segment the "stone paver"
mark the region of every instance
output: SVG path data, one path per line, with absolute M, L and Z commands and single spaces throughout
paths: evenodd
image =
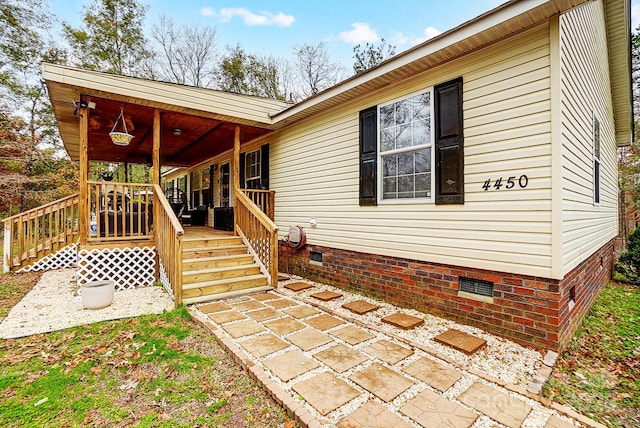
M 375 395 L 382 400 L 389 402 L 414 384 L 414 382 L 392 370 L 378 363 L 375 363 L 367 368 L 350 376 L 349 379 Z
M 557 416 L 553 415 L 552 415 L 546 423 L 544 428 L 575 428 L 575 425 L 574 425 L 569 422 L 559 418 Z
M 311 295 L 311 297 L 324 301 L 328 301 L 342 297 L 342 294 L 328 291 L 322 291 L 324 292 L 319 292 Z
M 383 361 L 391 365 L 393 365 L 407 357 L 413 354 L 413 350 L 404 347 L 383 339 L 364 348 L 362 350 L 367 353 L 378 358 Z
M 532 409 L 529 405 L 522 401 L 485 384 L 480 382 L 475 382 L 471 387 L 461 394 L 458 398 L 459 401 L 485 414 L 496 421 L 511 428 L 516 428 L 520 426 Z
M 329 343 L 333 341 L 333 339 L 327 335 L 320 332 L 314 329 L 304 330 L 297 333 L 292 334 L 286 337 L 286 339 L 304 351 L 308 351 L 309 350 L 323 345 Z
M 199 310 L 206 314 L 223 311 L 231 309 L 231 307 L 227 304 L 223 302 L 215 302 L 213 303 L 206 304 L 199 306 L 198 305 Z
M 282 314 L 276 310 L 272 308 L 263 308 L 265 309 L 260 309 L 248 312 L 245 313 L 251 317 L 258 321 L 263 321 L 281 316 Z
M 290 276 L 288 274 L 280 273 L 278 275 L 278 281 L 285 281 L 290 279 Z
M 283 312 L 293 317 L 298 319 L 305 318 L 309 316 L 318 314 L 320 312 L 313 308 L 308 306 L 296 306 L 298 307 L 288 308 L 283 310 Z
M 420 318 L 415 317 L 399 312 L 388 316 L 381 319 L 381 321 L 395 326 L 405 330 L 411 329 L 423 324 L 424 320 Z
M 235 310 L 228 311 L 220 312 L 215 312 L 207 315 L 214 321 L 219 324 L 246 319 L 246 317 L 241 313 Z
M 337 345 L 315 354 L 314 357 L 321 361 L 338 373 L 342 373 L 368 360 L 368 357 L 361 353 L 353 349 L 342 344 L 337 344 Z
M 355 345 L 364 341 L 370 340 L 375 337 L 375 336 L 363 330 L 350 325 L 331 332 L 329 333 L 336 337 L 337 337 L 352 345 Z
M 426 383 L 437 390 L 444 392 L 456 383 L 463 376 L 456 370 L 452 369 L 429 358 L 423 357 L 403 368 L 402 370 L 406 373 Z
M 324 331 L 342 324 L 344 324 L 344 321 L 326 314 L 324 314 L 305 320 L 307 324 L 318 329 L 319 330 Z
M 446 345 L 463 352 L 468 355 L 470 355 L 474 353 L 485 346 L 486 346 L 486 341 L 474 336 L 455 329 L 450 329 L 434 337 L 435 341 Z
M 425 390 L 409 401 L 405 405 L 400 408 L 400 412 L 406 415 L 424 427 L 435 428 L 467 428 L 473 425 L 478 415 L 451 401 L 430 390 Z
M 379 309 L 381 307 L 376 305 L 369 303 L 364 300 L 358 300 L 349 302 L 342 305 L 342 307 L 360 315 Z
M 247 300 L 235 303 L 232 303 L 232 306 L 238 310 L 243 312 L 256 309 L 264 308 L 265 306 L 261 303 L 258 301 L 251 299 L 252 300 Z
M 223 325 L 222 328 L 230 334 L 234 338 L 242 337 L 247 336 L 261 332 L 266 330 L 260 325 L 252 320 L 247 320 L 245 321 L 241 321 L 236 323 Z
M 267 322 L 263 325 L 278 334 L 283 335 L 299 330 L 305 327 L 305 325 L 298 321 L 297 321 L 290 317 L 282 318 Z
M 263 364 L 279 377 L 282 381 L 286 382 L 302 374 L 319 367 L 317 363 L 307 357 L 298 350 L 292 350 L 278 356 L 265 360 Z
M 410 428 L 413 426 L 403 420 L 378 403 L 372 401 L 368 401 L 354 412 L 342 420 L 337 424 L 337 428 Z
M 256 357 L 261 357 L 272 353 L 282 349 L 286 348 L 290 345 L 271 334 L 264 334 L 238 343 Z
M 272 307 L 277 309 L 281 309 L 297 305 L 298 304 L 291 301 L 292 300 L 284 299 L 275 299 L 277 300 L 273 300 L 265 302 L 265 304 Z
M 279 298 L 279 296 L 271 293 L 265 292 L 267 293 L 261 293 L 253 295 L 251 295 L 252 298 L 259 301 L 271 300 L 274 299 Z
M 292 283 L 286 284 L 284 287 L 293 291 L 297 292 L 311 288 L 314 286 L 310 284 L 305 282 L 294 282 Z
M 294 385 L 292 389 L 301 396 L 322 415 L 327 414 L 357 397 L 361 394 L 354 388 L 331 373 L 326 372 L 317 375 L 309 379 Z

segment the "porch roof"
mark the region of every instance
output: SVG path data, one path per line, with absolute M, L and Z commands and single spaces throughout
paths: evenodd
M 79 121 L 76 115 L 76 103 L 82 101 L 95 102 L 95 108 L 89 109 L 89 160 L 120 162 L 145 163 L 151 162 L 152 146 L 153 113 L 156 108 L 162 110 L 161 127 L 161 161 L 162 165 L 190 166 L 205 158 L 232 148 L 235 124 L 240 125 L 241 144 L 274 130 L 273 120 L 269 115 L 291 105 L 281 101 L 220 91 L 85 70 L 59 65 L 43 64 L 43 73 L 65 148 L 73 160 L 79 160 Z M 129 131 L 135 137 L 128 147 L 115 146 L 108 135 L 118 116 L 122 106 Z M 173 129 L 181 129 L 181 135 L 174 135 Z

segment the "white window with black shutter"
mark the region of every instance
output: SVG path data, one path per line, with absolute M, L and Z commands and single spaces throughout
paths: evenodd
M 380 203 L 417 202 L 433 202 L 437 204 L 464 204 L 463 126 L 462 111 L 462 79 L 459 78 L 387 103 L 360 111 L 360 205 L 376 205 Z
M 269 190 L 269 145 L 267 144 L 262 146 L 257 150 L 251 152 L 241 153 L 240 158 L 240 178 L 241 188 L 246 189 L 250 189 Z

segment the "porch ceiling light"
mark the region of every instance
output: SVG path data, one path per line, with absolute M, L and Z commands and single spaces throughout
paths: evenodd
M 178 128 L 174 128 L 172 129 L 172 133 L 174 136 L 178 136 L 182 135 L 183 131 L 182 129 Z
M 128 133 L 126 122 L 124 118 L 124 107 L 121 107 L 119 116 L 117 118 L 111 131 L 109 134 L 113 143 L 120 146 L 126 146 L 130 143 L 134 136 Z M 117 131 L 118 123 L 122 120 L 122 128 L 124 132 Z

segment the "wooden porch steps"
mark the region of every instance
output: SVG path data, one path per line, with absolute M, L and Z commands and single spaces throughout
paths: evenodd
M 186 304 L 199 303 L 249 292 L 263 291 L 269 289 L 267 277 L 262 273 L 240 237 L 231 235 L 213 237 L 185 238 L 183 242 L 183 272 L 182 301 Z

